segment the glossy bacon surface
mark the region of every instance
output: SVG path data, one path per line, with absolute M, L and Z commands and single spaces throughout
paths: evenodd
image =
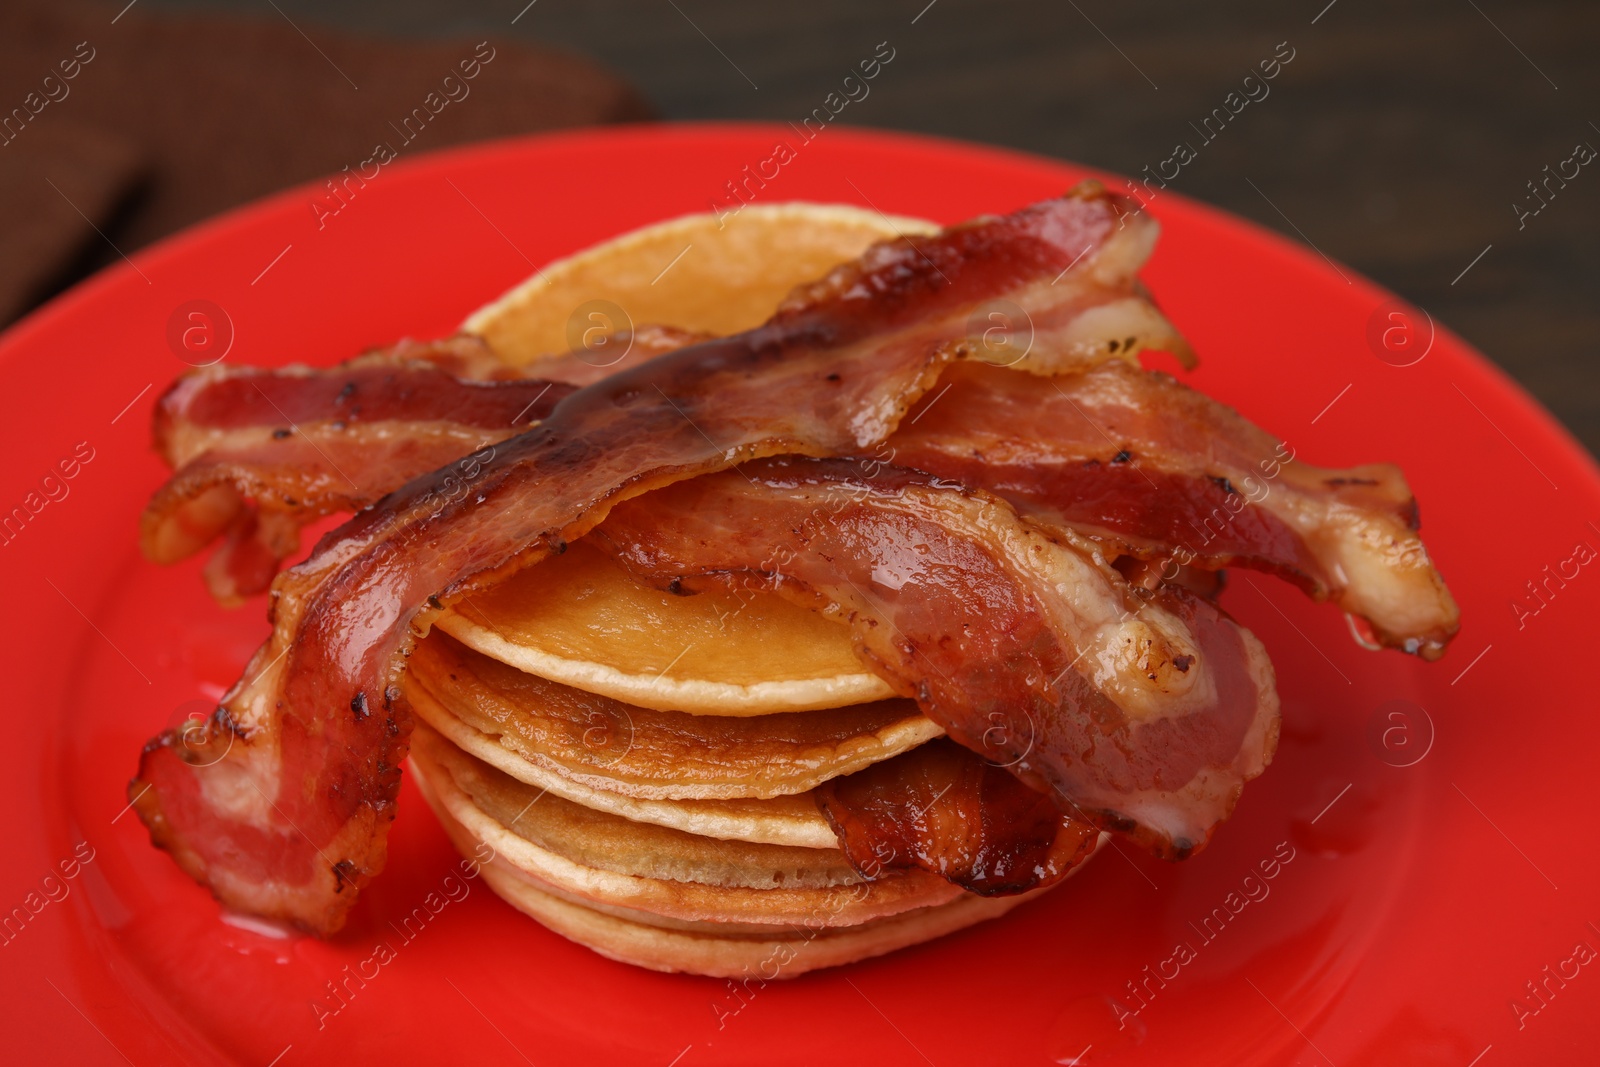
M 766 455 L 846 455 L 881 444 L 947 364 L 984 353 L 973 317 L 988 301 L 1004 298 L 1033 320 L 1035 343 L 1018 368 L 1048 375 L 1081 368 L 1109 355 L 1085 321 L 1128 323 L 1118 357 L 1129 357 L 1145 344 L 1177 346 L 1171 330 L 1140 296 L 1134 277 L 1154 238 L 1153 224 L 1116 196 L 1088 187 L 1001 218 L 981 220 L 925 239 L 882 244 L 789 301 L 769 323 L 745 334 L 684 348 L 572 393 L 535 428 L 503 443 L 460 494 L 441 490 L 454 468 L 413 480 L 324 539 L 308 561 L 280 575 L 274 585 L 274 632 L 204 728 L 163 734 L 148 744 L 130 795 L 156 843 L 228 905 L 326 933 L 340 928 L 363 883 L 381 870 L 412 716 L 401 685 L 407 652 L 440 610 L 587 533 L 622 499 Z M 1154 822 L 1143 829 L 1156 838 L 1177 836 Z
M 1275 573 L 1367 620 L 1382 643 L 1436 659 L 1459 627 L 1459 611 L 1416 531 L 1417 505 L 1399 469 L 1388 463 L 1334 471 L 1300 462 L 1293 448 L 1256 427 L 1230 408 L 1160 373 L 1113 361 L 1076 375 L 1042 379 L 1005 373 L 980 365 L 955 366 L 946 376 L 938 396 L 903 425 L 889 441 L 891 461 L 989 489 L 1009 499 L 1031 515 L 1091 533 L 1117 551 L 1160 562 L 1167 581 L 1185 564 L 1216 570 L 1237 564 Z
M 925 475 L 890 467 L 868 476 L 849 460 L 771 459 L 681 483 L 618 505 L 594 536 L 626 567 L 647 579 L 691 591 L 711 580 L 759 585 L 850 623 L 859 656 L 961 745 L 1010 770 L 1086 823 L 1127 833 L 1159 855 L 1180 859 L 1199 849 L 1230 812 L 1244 782 L 1264 770 L 1276 745 L 1278 705 L 1271 666 L 1259 643 L 1211 603 L 1168 585 L 1140 595 L 1088 546 L 1031 525 L 1001 500 Z

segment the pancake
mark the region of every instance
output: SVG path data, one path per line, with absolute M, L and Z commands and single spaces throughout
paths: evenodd
M 529 673 L 649 709 L 711 715 L 754 715 L 833 708 L 893 697 L 890 686 L 859 663 L 846 626 L 762 589 L 734 593 L 716 590 L 683 597 L 641 584 L 600 551 L 579 540 L 564 553 L 518 573 L 486 593 L 476 595 L 442 616 L 436 625 L 474 650 Z
M 808 792 L 765 799 L 751 798 L 712 800 L 663 800 L 639 798 L 585 784 L 531 762 L 504 745 L 498 736 L 486 733 L 459 718 L 413 678 L 406 686 L 407 698 L 420 721 L 450 740 L 458 748 L 518 780 L 565 799 L 640 822 L 669 827 L 717 839 L 807 847 L 833 847 L 837 838 Z
M 954 899 L 963 892 L 936 876 L 919 871 L 901 872 L 867 882 L 851 869 L 838 849 L 811 849 L 729 842 L 635 822 L 542 793 L 474 759 L 424 727 L 413 750 L 414 763 L 435 804 L 465 829 L 473 842 L 487 843 L 507 863 L 544 889 L 629 912 L 637 920 L 654 917 L 694 923 L 857 925 L 881 917 Z
M 910 700 L 898 699 L 811 712 L 792 712 L 748 718 L 713 717 L 649 710 L 548 680 L 467 648 L 445 634 L 435 632 L 419 643 L 408 665 L 409 676 L 455 716 L 529 762 L 583 784 L 644 799 L 708 799 L 765 798 L 806 792 L 828 778 L 856 771 L 943 734 Z

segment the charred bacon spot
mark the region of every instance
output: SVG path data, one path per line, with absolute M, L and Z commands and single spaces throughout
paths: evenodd
M 1112 812 L 1099 812 L 1098 816 L 1103 829 L 1122 834 L 1132 834 L 1137 828 L 1137 823 L 1130 817 Z M 1076 804 L 1072 804 L 1073 810 L 1079 810 Z
M 1238 495 L 1236 489 L 1232 486 L 1231 482 L 1226 476 L 1208 476 L 1213 483 L 1226 494 L 1231 495 Z
M 231 736 L 242 736 L 243 732 L 232 716 L 230 710 L 224 705 L 219 704 L 212 713 L 212 717 L 219 728 L 227 731 Z
M 1181 655 L 1174 657 L 1172 662 L 1175 669 L 1181 672 L 1186 672 L 1194 661 L 1194 657 L 1189 655 Z
M 348 859 L 342 859 L 331 868 L 336 880 L 335 891 L 342 893 L 346 885 L 353 888 L 357 886 L 356 873 L 356 865 Z
M 357 386 L 355 381 L 352 380 L 347 382 L 340 390 L 336 396 L 334 402 L 337 405 L 342 405 L 355 393 Z M 392 380 L 392 376 L 385 382 Z
M 285 428 L 277 428 L 272 431 L 272 437 L 276 440 L 281 440 L 287 438 L 292 435 L 292 430 Z
M 398 685 L 391 685 L 385 689 L 384 696 L 384 706 L 386 710 L 390 708 L 395 700 L 399 699 L 401 695 L 401 691 Z
M 1113 457 L 1111 461 L 1114 464 L 1121 464 L 1129 462 L 1132 458 L 1132 453 L 1126 449 L 1120 449 Z
M 365 720 L 369 714 L 368 701 L 364 691 L 358 691 L 350 702 L 350 707 L 358 722 Z

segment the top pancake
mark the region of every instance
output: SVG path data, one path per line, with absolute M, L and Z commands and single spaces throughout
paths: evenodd
M 890 686 L 860 665 L 847 627 L 765 591 L 709 592 L 683 597 L 642 585 L 602 553 L 579 540 L 565 553 L 522 571 L 485 594 L 474 596 L 440 619 L 439 627 L 472 649 L 508 665 L 569 686 L 653 710 L 715 715 L 755 715 L 840 707 L 894 696 Z

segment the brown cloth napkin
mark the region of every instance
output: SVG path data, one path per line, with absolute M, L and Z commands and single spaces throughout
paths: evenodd
M 172 13 L 58 0 L 8 0 L 0 6 L 0 325 L 91 271 L 188 224 L 285 186 L 361 165 L 381 141 L 403 146 L 404 155 L 470 141 L 525 132 L 652 118 L 652 108 L 629 85 L 587 59 L 505 40 L 405 41 L 361 39 L 276 15 L 251 20 Z

